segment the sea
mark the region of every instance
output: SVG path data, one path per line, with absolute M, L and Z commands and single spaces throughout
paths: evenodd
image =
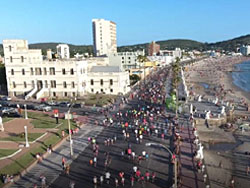
M 236 68 L 234 72 L 232 72 L 233 83 L 238 87 L 245 91 L 246 92 L 250 92 L 250 61 L 246 61 L 239 64 L 235 65 L 235 69 Z

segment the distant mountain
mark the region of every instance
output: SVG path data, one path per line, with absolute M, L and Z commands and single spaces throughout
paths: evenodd
M 208 44 L 208 47 L 211 49 L 223 50 L 221 49 L 228 51 L 236 51 L 237 48 L 244 44 L 244 45 L 249 44 L 250 44 L 250 34 L 244 36 L 242 36 L 229 40 L 213 43 Z
M 175 39 L 159 41 L 155 42 L 161 45 L 160 46 L 162 50 L 166 49 L 170 50 L 174 49 L 178 47 L 182 49 L 189 50 L 194 50 L 192 49 L 201 50 L 207 50 L 211 49 L 218 50 L 234 51 L 243 44 L 250 44 L 250 34 L 248 35 L 242 36 L 232 39 L 214 43 L 204 43 L 192 40 L 182 39 Z M 68 44 L 70 48 L 71 57 L 72 56 L 77 53 L 93 53 L 93 46 L 91 45 L 76 45 Z M 28 46 L 32 49 L 42 49 L 42 53 L 46 55 L 46 50 L 50 48 L 54 51 L 56 51 L 56 46 L 61 43 L 34 43 L 36 44 L 31 44 Z M 149 43 L 142 43 L 144 44 L 139 44 L 122 46 L 118 47 L 118 51 L 132 51 L 136 50 L 143 49 L 147 52 L 147 48 Z M 0 54 L 3 55 L 3 51 L 1 43 L 0 46 Z

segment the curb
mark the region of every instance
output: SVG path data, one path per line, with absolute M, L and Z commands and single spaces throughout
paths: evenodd
M 22 151 L 22 149 L 18 149 L 17 151 L 10 155 L 3 157 L 0 158 L 0 160 L 6 159 L 12 157 L 18 153 Z
M 4 184 L 2 188 L 8 188 L 21 178 L 23 176 L 30 171 L 30 169 L 34 167 L 38 162 L 38 160 L 36 160 L 33 162 L 25 169 L 18 175 L 13 178 L 13 182 L 10 182 L 6 184 Z M 69 136 L 68 134 L 67 136 L 66 136 L 56 144 L 52 147 L 52 150 L 56 150 L 59 146 L 60 147 L 63 142 L 66 141 Z M 41 156 L 44 158 L 46 158 L 49 154 L 50 153 L 46 152 Z M 79 127 L 81 128 L 86 124 L 83 124 Z

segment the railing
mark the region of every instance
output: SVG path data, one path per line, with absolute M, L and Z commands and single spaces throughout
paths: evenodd
M 26 100 L 33 96 L 37 91 L 37 87 L 36 87 L 34 88 L 33 89 L 33 90 L 25 96 L 25 100 Z
M 38 93 L 37 91 L 36 98 L 37 99 L 38 99 L 43 95 L 45 91 L 49 91 L 48 90 L 47 88 L 42 88 Z

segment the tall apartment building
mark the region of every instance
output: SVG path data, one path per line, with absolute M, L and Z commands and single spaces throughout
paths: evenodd
M 93 39 L 94 55 L 97 56 L 107 55 L 110 53 L 116 53 L 117 51 L 116 29 L 116 23 L 114 23 L 114 22 L 102 19 L 94 19 L 92 20 L 93 34 Z
M 148 55 L 150 56 L 157 55 L 160 51 L 160 45 L 155 43 L 155 41 L 153 41 L 149 44 L 148 49 Z

